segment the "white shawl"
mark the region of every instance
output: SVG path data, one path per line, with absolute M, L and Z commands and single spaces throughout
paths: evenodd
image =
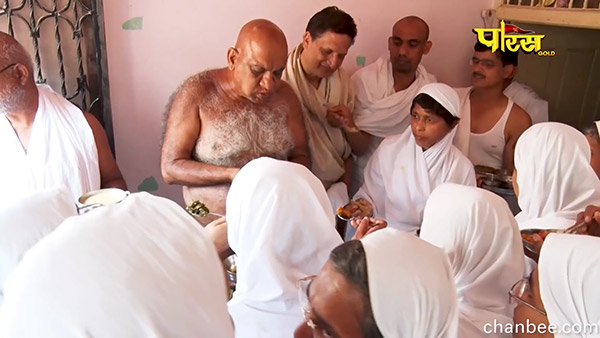
M 600 184 L 590 164 L 591 153 L 588 142 L 582 134 L 574 128 L 564 124 L 548 122 L 534 125 L 524 132 L 517 142 L 515 152 L 515 169 L 517 173 L 517 181 L 519 189 L 518 203 L 522 211 L 516 216 L 520 229 L 535 228 L 554 228 L 563 229 L 575 223 L 577 214 L 585 209 L 589 205 L 600 205 Z
M 524 84 L 514 81 L 512 81 L 504 90 L 504 94 L 522 108 L 530 115 L 533 124 L 544 122 L 548 122 L 549 117 L 548 108 L 548 102 L 540 97 L 532 88 Z
M 289 55 L 282 79 L 289 83 L 299 99 L 303 110 L 308 143 L 312 162 L 312 171 L 323 183 L 327 189 L 330 185 L 338 180 L 345 173 L 344 160 L 350 156 L 351 149 L 341 129 L 331 127 L 326 119 L 328 107 L 339 105 L 347 105 L 352 112 L 354 108 L 354 93 L 351 81 L 342 69 L 337 70 L 333 75 L 326 79 L 322 79 L 317 90 L 308 81 L 301 65 L 300 57 L 302 50 L 302 45 L 298 45 Z
M 470 161 L 458 150 L 452 144 L 456 128 L 451 131 L 440 141 L 426 151 L 417 145 L 410 126 L 403 134 L 390 137 L 385 139 L 373 155 L 366 167 L 364 184 L 355 195 L 353 199 L 364 198 L 373 205 L 374 216 L 385 219 L 390 227 L 405 231 L 416 232 L 421 224 L 423 212 L 427 199 L 435 187 L 445 182 L 476 186 L 474 169 Z M 424 86 L 420 91 L 431 96 L 455 116 L 458 116 L 458 98 L 453 89 L 444 84 L 438 83 L 433 83 Z
M 470 138 L 471 132 L 471 117 L 470 94 L 472 90 L 472 87 L 468 87 L 464 88 L 454 88 L 458 94 L 460 103 L 459 106 L 461 119 L 457 127 L 457 131 L 453 143 L 466 157 L 469 153 Z
M 539 282 L 541 298 L 543 303 L 550 323 L 554 324 L 561 330 L 566 324 L 573 333 L 554 334 L 556 338 L 566 338 L 579 337 L 584 338 L 600 336 L 600 287 L 600 268 L 600 239 L 595 237 L 579 235 L 550 234 L 546 239 L 542 248 L 539 261 Z M 595 331 L 584 332 L 577 334 L 577 326 L 584 329 L 587 325 L 592 326 Z
M 233 337 L 233 326 L 226 307 L 227 293 L 223 269 L 214 246 L 205 232 L 193 218 L 174 202 L 145 193 L 132 194 L 120 203 L 96 209 L 84 215 L 69 218 L 31 249 L 7 281 L 4 304 L 0 310 L 0 338 L 21 338 L 134 337 Z
M 447 183 L 435 188 L 426 205 L 420 237 L 444 250 L 449 256 L 456 284 L 460 311 L 459 336 L 472 338 L 479 337 L 502 337 L 511 338 L 510 334 L 489 334 L 484 332 L 484 325 L 495 322 L 505 325 L 513 322 L 513 309 L 506 294 L 515 281 L 522 277 L 524 269 L 522 242 L 518 226 L 507 204 L 501 197 L 482 189 Z
M 458 316 L 456 292 L 449 260 L 442 250 L 412 235 L 392 229 L 385 229 L 372 233 L 361 240 L 366 254 L 369 291 L 372 309 L 376 324 L 385 338 L 456 338 L 458 329 Z
M 100 188 L 100 174 L 98 164 L 98 156 L 93 133 L 82 112 L 74 105 L 55 92 L 48 85 L 38 85 L 39 97 L 39 102 L 31 132 L 27 153 L 24 150 L 12 126 L 4 114 L 0 114 L 0 156 L 7 165 L 0 166 L 0 204 L 19 196 L 27 196 L 39 190 L 65 185 L 70 189 L 74 200 L 86 192 Z
M 227 199 L 228 240 L 231 248 L 237 255 L 237 285 L 232 299 L 228 304 L 230 313 L 234 321 L 236 337 L 292 337 L 295 329 L 303 320 L 302 311 L 298 298 L 296 283 L 299 279 L 318 273 L 327 260 L 332 249 L 341 244 L 342 240 L 335 229 L 333 215 L 327 195 L 320 181 L 302 165 L 268 158 L 261 158 L 252 161 L 243 167 L 233 181 Z
M 32 195 L 11 202 L 7 205 L 0 206 L 0 306 L 2 303 L 4 284 L 8 276 L 16 267 L 26 252 L 44 237 L 56 229 L 66 218 L 77 215 L 77 211 L 70 192 L 66 187 L 62 186 L 37 192 Z

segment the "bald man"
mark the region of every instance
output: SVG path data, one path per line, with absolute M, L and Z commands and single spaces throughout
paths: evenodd
M 420 64 L 423 56 L 429 53 L 433 43 L 429 39 L 429 28 L 426 22 L 417 16 L 409 16 L 401 19 L 393 25 L 392 34 L 388 39 L 388 45 L 389 55 L 380 58 L 373 63 L 357 71 L 352 77 L 356 94 L 355 114 L 354 119 L 358 128 L 370 136 L 368 143 L 369 147 L 365 153 L 357 157 L 354 170 L 352 184 L 352 193 L 359 189 L 363 182 L 363 171 L 373 152 L 385 137 L 400 134 L 410 125 L 410 110 L 412 101 L 423 85 L 436 81 L 435 76 L 427 72 L 424 66 Z
M 310 167 L 303 120 L 298 99 L 288 85 L 280 80 L 286 62 L 287 52 L 287 41 L 282 31 L 270 21 L 260 19 L 248 22 L 241 29 L 235 46 L 227 50 L 227 67 L 202 72 L 187 79 L 175 93 L 169 106 L 161 157 L 161 169 L 164 180 L 169 184 L 183 185 L 183 194 L 186 205 L 197 199 L 205 204 L 211 212 L 224 214 L 226 197 L 231 182 L 241 167 L 253 159 L 264 156 L 293 161 Z
M 113 187 L 127 189 L 126 185 L 109 147 L 106 135 L 98 120 L 91 114 L 85 113 L 54 91 L 48 85 L 36 85 L 33 75 L 34 71 L 31 58 L 22 46 L 8 34 L 0 32 L 0 156 L 3 164 L 0 168 L 0 205 L 7 201 L 39 191 L 57 186 L 64 185 L 69 188 L 74 200 L 83 194 L 95 189 Z

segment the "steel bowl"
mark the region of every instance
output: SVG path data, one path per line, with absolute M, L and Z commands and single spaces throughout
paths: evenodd
M 224 260 L 223 261 L 223 265 L 224 267 L 229 281 L 232 286 L 235 286 L 237 281 L 236 277 L 237 269 L 237 256 L 238 255 L 234 254 L 229 256 Z

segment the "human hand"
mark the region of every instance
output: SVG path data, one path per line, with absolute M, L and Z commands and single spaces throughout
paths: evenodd
M 229 248 L 227 237 L 227 224 L 225 216 L 215 220 L 206 225 L 205 228 L 208 232 L 211 240 L 215 246 L 220 256 L 223 252 L 228 252 Z
M 365 217 L 361 219 L 355 219 L 351 221 L 351 225 L 356 229 L 356 231 L 352 239 L 361 239 L 366 236 L 378 230 L 383 229 L 387 227 L 387 222 L 384 220 L 375 218 Z
M 342 208 L 338 209 L 338 215 L 345 219 L 350 219 L 367 217 L 372 215 L 373 211 L 372 205 L 368 201 L 363 198 L 361 198 L 352 201 Z
M 600 207 L 591 205 L 586 207 L 584 211 L 578 214 L 577 217 L 576 223 L 580 223 L 584 222 L 588 223 L 592 221 L 593 220 L 597 222 L 598 223 L 600 223 Z
M 328 121 L 332 127 L 337 127 L 341 128 L 345 131 L 350 132 L 355 132 L 359 130 L 354 122 L 353 118 L 352 113 L 348 107 L 344 105 L 336 105 L 338 106 L 329 107 L 327 111 Z M 332 119 L 333 123 L 329 121 Z

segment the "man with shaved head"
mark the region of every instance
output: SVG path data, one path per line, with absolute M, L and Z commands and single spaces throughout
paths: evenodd
M 169 105 L 161 156 L 161 169 L 164 180 L 169 184 L 183 184 L 183 194 L 186 205 L 196 200 L 205 204 L 211 212 L 224 214 L 226 197 L 232 180 L 241 167 L 253 159 L 265 156 L 296 162 L 311 167 L 306 145 L 305 130 L 299 102 L 289 85 L 280 80 L 286 63 L 287 51 L 287 41 L 282 31 L 270 21 L 260 19 L 248 22 L 241 29 L 235 46 L 227 50 L 227 67 L 205 71 L 186 79 L 173 96 Z
M 356 93 L 355 120 L 357 127 L 371 136 L 368 141 L 369 149 L 362 155 L 357 157 L 353 176 L 352 189 L 354 193 L 363 183 L 363 171 L 371 155 L 385 137 L 403 133 L 410 123 L 410 110 L 412 101 L 423 85 L 436 81 L 436 77 L 426 72 L 425 67 L 420 64 L 422 57 L 430 51 L 432 43 L 429 39 L 429 28 L 426 22 L 417 16 L 408 16 L 397 21 L 392 28 L 392 34 L 388 39 L 388 45 L 389 55 L 380 58 L 373 63 L 357 71 L 352 78 Z
M 85 113 L 54 91 L 48 85 L 36 85 L 33 75 L 34 71 L 30 56 L 20 44 L 8 34 L 0 32 L 0 155 L 3 163 L 0 167 L 0 204 L 19 197 L 29 195 L 38 191 L 64 185 L 69 188 L 74 200 L 83 194 L 95 189 L 114 187 L 126 189 L 126 185 L 110 150 L 105 132 L 97 119 L 89 113 Z

